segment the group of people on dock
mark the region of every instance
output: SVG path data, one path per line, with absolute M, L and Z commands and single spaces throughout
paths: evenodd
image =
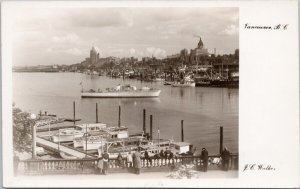
M 129 168 L 133 168 L 135 174 L 140 174 L 141 164 L 141 155 L 140 150 L 138 150 L 134 152 L 133 153 L 129 152 L 126 157 L 126 161 L 125 162 L 120 152 L 116 160 L 117 166 L 121 167 L 122 168 L 128 167 Z M 98 167 L 98 174 L 104 174 L 104 175 L 108 174 L 109 164 L 109 155 L 107 152 L 103 154 L 98 158 L 97 169 Z M 154 155 L 153 158 L 149 156 L 149 154 L 146 150 L 144 154 L 144 159 L 151 164 L 152 163 L 152 159 L 161 159 L 159 158 L 173 159 L 174 155 L 170 150 L 166 149 L 166 151 L 161 150 L 160 153 Z M 223 170 L 227 172 L 229 168 L 230 154 L 226 146 L 222 151 L 220 155 L 220 162 Z M 209 156 L 208 152 L 206 148 L 202 148 L 200 158 L 202 162 L 201 165 L 201 169 L 203 172 L 207 172 L 207 169 L 209 161 Z
M 136 174 L 140 174 L 141 164 L 141 155 L 139 150 L 133 153 L 129 152 L 126 158 L 127 167 L 133 167 Z M 97 165 L 98 173 L 99 174 L 104 174 L 104 175 L 108 174 L 109 164 L 109 155 L 107 152 L 98 157 Z M 121 154 L 119 153 L 117 158 L 116 161 L 118 166 L 122 168 L 126 168 L 125 163 Z
M 220 160 L 222 168 L 222 170 L 227 171 L 228 171 L 229 167 L 230 155 L 229 149 L 228 151 L 227 147 L 224 147 L 224 148 L 221 153 L 220 156 Z M 208 162 L 209 158 L 207 149 L 206 148 L 202 148 L 201 154 L 200 158 L 201 156 L 202 164 L 202 168 L 203 172 L 207 172 Z
M 106 175 L 108 173 L 109 165 L 109 155 L 106 151 L 105 153 L 98 157 L 97 167 L 98 169 L 98 174 L 102 174 Z

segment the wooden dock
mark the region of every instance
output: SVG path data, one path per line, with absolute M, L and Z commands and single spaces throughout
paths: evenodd
M 69 155 L 76 157 L 80 159 L 85 158 L 96 158 L 97 156 L 92 155 L 71 147 L 69 146 L 64 145 L 53 142 L 39 137 L 36 137 L 36 139 L 37 145 L 42 147 L 48 150 L 50 150 L 56 152 L 63 152 Z

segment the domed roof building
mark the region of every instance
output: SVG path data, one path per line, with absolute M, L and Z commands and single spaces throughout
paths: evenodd
M 200 39 L 198 43 L 197 48 L 193 49 L 190 50 L 190 61 L 193 63 L 197 63 L 199 62 L 200 64 L 200 57 L 203 56 L 207 56 L 209 55 L 208 48 L 207 50 L 204 46 L 204 44 L 200 36 Z

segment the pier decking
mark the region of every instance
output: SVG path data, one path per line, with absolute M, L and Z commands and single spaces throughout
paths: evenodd
M 36 139 L 37 145 L 49 150 L 59 152 L 63 152 L 72 156 L 79 158 L 94 158 L 96 157 L 90 154 L 87 155 L 86 153 L 74 148 L 68 147 L 61 144 L 58 145 L 57 143 L 51 141 L 38 137 L 36 137 Z

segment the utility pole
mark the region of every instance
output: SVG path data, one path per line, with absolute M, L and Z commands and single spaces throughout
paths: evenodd
M 96 123 L 98 123 L 98 103 L 96 103 Z
M 221 126 L 220 129 L 220 155 L 222 153 L 223 149 L 223 126 Z
M 74 126 L 76 124 L 75 111 L 75 101 L 73 101 L 73 112 L 74 122 Z
M 152 134 L 153 130 L 152 132 L 153 124 L 153 117 L 154 116 L 150 115 L 150 139 L 152 142 L 152 135 L 153 133 Z
M 183 143 L 184 141 L 184 135 L 183 122 L 185 120 L 181 120 L 181 139 Z
M 118 127 L 121 127 L 121 106 L 119 106 L 119 112 L 118 116 L 119 114 L 118 123 Z
M 147 110 L 143 109 L 143 131 L 146 135 L 146 111 Z

